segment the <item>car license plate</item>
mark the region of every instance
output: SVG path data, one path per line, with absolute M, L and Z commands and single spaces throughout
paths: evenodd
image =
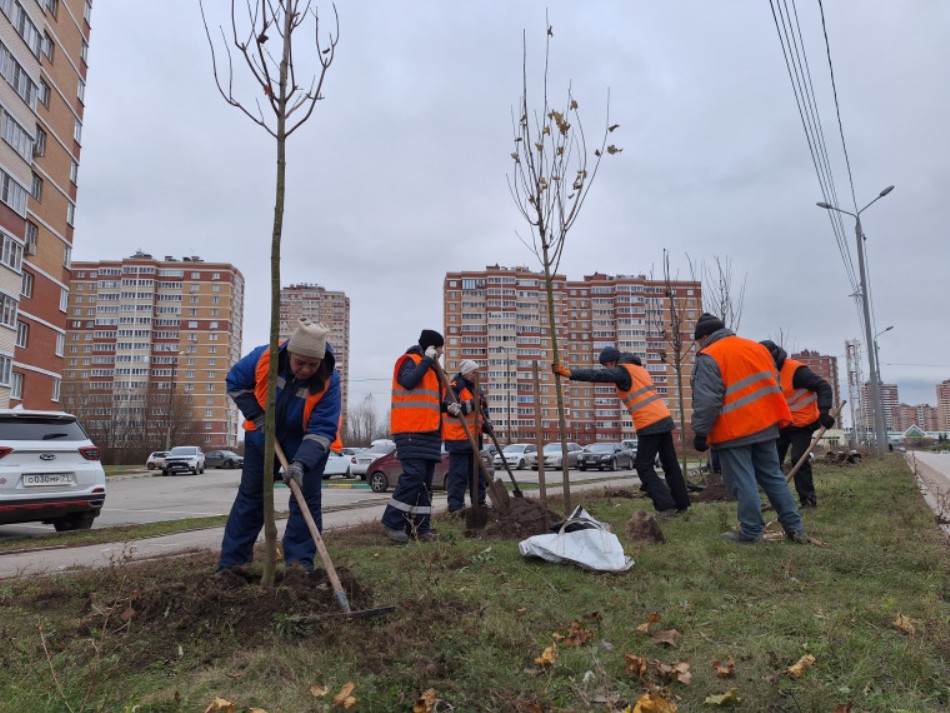
M 38 473 L 34 474 L 23 474 L 22 479 L 24 487 L 37 487 L 59 485 L 71 485 L 75 483 L 73 474 L 69 473 Z

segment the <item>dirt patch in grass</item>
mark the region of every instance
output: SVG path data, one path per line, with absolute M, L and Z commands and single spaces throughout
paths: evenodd
M 479 537 L 498 539 L 521 539 L 548 532 L 551 526 L 563 519 L 561 515 L 542 507 L 539 501 L 529 498 L 511 498 L 508 512 L 502 513 L 496 510 L 489 510 L 489 522 L 485 529 L 478 534 Z

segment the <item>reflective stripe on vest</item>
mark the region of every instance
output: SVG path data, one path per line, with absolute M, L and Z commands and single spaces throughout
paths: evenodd
M 265 348 L 257 364 L 255 375 L 255 397 L 262 409 L 266 409 L 269 369 L 270 350 Z M 304 401 L 302 424 L 302 430 L 306 432 L 311 413 L 316 405 L 322 398 L 326 391 L 329 384 L 329 379 L 318 393 L 311 393 L 307 387 L 298 387 L 295 392 L 295 397 Z M 281 391 L 286 385 L 286 379 L 278 373 L 277 390 Z M 250 431 L 258 430 L 256 426 L 252 421 L 245 420 L 244 425 L 245 430 Z
M 433 369 L 429 369 L 415 389 L 407 390 L 398 383 L 399 371 L 406 359 L 411 359 L 417 366 L 423 358 L 416 354 L 404 354 L 396 363 L 393 374 L 391 404 L 391 429 L 393 434 L 438 431 L 441 425 L 441 412 L 439 380 Z
M 780 373 L 780 380 L 783 393 L 792 415 L 792 425 L 796 427 L 803 427 L 816 422 L 819 417 L 819 411 L 817 405 L 817 393 L 804 389 L 795 389 L 792 384 L 795 371 L 799 368 L 806 365 L 802 362 L 786 358 Z
M 626 369 L 631 378 L 631 389 L 624 391 L 617 387 L 618 395 L 625 407 L 631 415 L 635 430 L 643 429 L 671 415 L 665 402 L 656 390 L 649 373 L 644 367 L 626 363 L 619 365 Z
M 447 441 L 467 441 L 467 437 L 464 429 L 461 424 L 464 419 L 468 427 L 470 433 L 477 439 L 480 434 L 479 424 L 477 423 L 476 412 L 475 411 L 462 417 L 446 416 L 443 428 L 443 438 Z M 459 394 L 459 402 L 462 403 L 475 398 L 471 391 L 466 387 L 462 387 Z M 452 386 L 462 386 L 457 381 L 453 381 Z
M 730 335 L 713 343 L 699 352 L 714 359 L 719 368 L 725 389 L 721 411 L 708 437 L 710 444 L 724 443 L 751 435 L 775 425 L 783 428 L 791 423 L 791 414 L 778 382 L 778 378 L 771 355 L 765 347 L 753 341 Z

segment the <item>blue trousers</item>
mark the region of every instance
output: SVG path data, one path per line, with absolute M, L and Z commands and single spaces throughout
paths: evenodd
M 402 530 L 411 535 L 421 535 L 431 530 L 431 493 L 435 462 L 421 459 L 401 459 L 403 472 L 382 517 L 382 524 L 391 529 Z
M 748 538 L 758 538 L 763 532 L 765 524 L 762 517 L 761 502 L 758 490 L 761 486 L 786 532 L 803 530 L 803 523 L 779 464 L 775 440 L 770 440 L 745 446 L 718 449 L 724 483 L 737 498 L 737 512 L 741 533 Z
M 252 562 L 253 558 L 253 548 L 263 527 L 263 495 L 264 457 L 262 444 L 257 443 L 257 439 L 246 439 L 245 444 L 245 457 L 240 484 L 226 525 L 218 567 L 225 569 Z M 289 507 L 289 514 L 282 543 L 286 566 L 298 563 L 307 571 L 312 571 L 316 547 L 296 499 L 291 495 Z M 318 529 L 322 532 L 322 475 L 328 455 L 328 451 L 304 477 L 302 490 L 309 509 Z M 274 470 L 276 476 L 279 467 L 275 461 Z
M 477 496 L 479 505 L 484 505 L 486 500 L 486 484 L 480 473 L 472 471 L 476 466 L 473 452 L 449 452 L 449 467 L 447 483 L 448 505 L 449 512 L 464 508 L 466 490 L 470 491 L 473 474 L 478 483 Z

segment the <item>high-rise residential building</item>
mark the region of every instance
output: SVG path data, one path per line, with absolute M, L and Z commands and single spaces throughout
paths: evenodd
M 899 433 L 906 432 L 909 428 L 916 426 L 923 431 L 932 432 L 941 430 L 939 426 L 938 411 L 936 407 L 925 404 L 911 405 L 899 404 L 892 411 L 894 426 L 893 430 Z
M 350 323 L 350 299 L 344 292 L 328 290 L 318 285 L 301 283 L 281 288 L 280 311 L 280 340 L 289 339 L 296 327 L 299 318 L 307 318 L 313 321 L 324 322 L 330 329 L 329 342 L 336 360 L 336 368 L 341 378 L 341 387 L 343 431 L 346 432 L 346 417 L 348 410 L 348 390 Z
M 836 406 L 841 401 L 841 394 L 839 386 L 838 367 L 838 362 L 837 357 L 819 354 L 818 352 L 812 351 L 806 349 L 791 355 L 791 358 L 802 362 L 807 366 L 815 373 L 825 379 L 832 386 L 834 397 L 833 402 Z
M 558 439 L 558 417 L 554 379 L 550 367 L 554 357 L 551 346 L 550 325 L 544 275 L 524 267 L 504 267 L 495 265 L 480 271 L 448 272 L 444 280 L 445 368 L 455 370 L 463 359 L 473 359 L 486 365 L 483 384 L 488 394 L 491 418 L 499 439 L 511 442 L 537 438 L 536 419 L 539 415 L 544 441 Z M 607 345 L 640 355 L 678 424 L 680 420 L 680 395 L 687 428 L 691 417 L 692 329 L 703 308 L 700 282 L 651 280 L 644 276 L 594 274 L 577 281 L 554 275 L 554 315 L 559 347 L 558 359 L 571 367 L 587 368 L 598 367 L 598 354 Z M 568 439 L 585 444 L 600 440 L 618 440 L 635 435 L 630 417 L 619 401 L 614 385 L 562 380 Z M 677 379 L 671 308 L 675 307 L 680 322 L 678 332 L 682 379 Z M 534 361 L 538 363 L 539 385 L 534 386 Z M 678 427 L 676 437 L 684 435 Z
M 900 403 L 898 386 L 894 384 L 881 384 L 881 397 L 885 417 L 886 431 L 895 431 L 895 424 L 893 411 Z M 873 432 L 874 428 L 874 410 L 876 405 L 871 397 L 870 382 L 865 382 L 861 388 L 861 401 L 864 406 L 861 415 L 863 426 Z
M 936 386 L 937 408 L 938 430 L 950 432 L 950 380 L 945 380 Z
M 244 292 L 244 280 L 240 271 L 228 263 L 206 262 L 197 256 L 157 259 L 144 252 L 123 259 L 73 263 L 69 298 L 62 403 L 79 416 L 99 447 L 134 451 L 157 450 L 184 443 L 209 448 L 234 448 L 238 442 L 239 412 L 225 391 L 227 370 L 241 357 Z
M 76 203 L 91 2 L 87 0 L 0 0 L 0 136 L 0 286 L 0 407 L 20 405 L 30 408 L 61 409 L 60 399 L 70 258 Z

